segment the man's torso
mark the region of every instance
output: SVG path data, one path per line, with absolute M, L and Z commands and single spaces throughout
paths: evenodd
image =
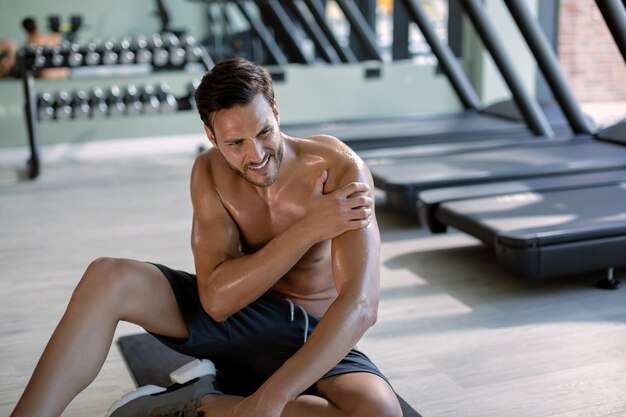
M 240 233 L 241 249 L 244 254 L 257 251 L 303 216 L 307 210 L 307 206 L 314 191 L 315 182 L 324 172 L 328 172 L 327 184 L 335 182 L 333 171 L 338 171 L 341 160 L 337 158 L 337 153 L 332 141 L 324 140 L 320 142 L 309 140 L 289 139 L 287 152 L 297 152 L 297 166 L 282 166 L 281 171 L 275 192 L 267 198 L 260 197 L 252 185 L 224 165 L 212 170 L 216 189 L 224 206 L 237 225 Z M 290 271 L 273 286 L 272 290 L 281 293 L 303 307 L 312 314 L 321 316 L 336 297 L 337 293 L 332 274 L 331 241 L 323 241 L 311 247 L 293 267 Z M 211 163 L 219 165 L 219 152 L 215 150 Z

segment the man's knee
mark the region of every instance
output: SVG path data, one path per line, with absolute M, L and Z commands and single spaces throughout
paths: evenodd
M 225 395 L 220 395 L 209 394 L 202 397 L 199 402 L 197 410 L 199 415 L 203 417 L 221 417 L 228 411 L 234 407 L 243 400 L 242 398 Z
M 356 407 L 351 410 L 348 414 L 349 417 L 402 417 L 403 414 L 397 398 L 389 398 L 385 397 L 381 398 L 367 398 L 358 399 Z
M 320 380 L 316 387 L 320 396 L 335 404 L 339 409 L 342 416 L 351 417 L 402 417 L 402 411 L 397 397 L 393 390 L 384 379 L 372 373 L 362 372 L 352 372 L 338 375 Z
M 126 273 L 128 260 L 106 257 L 102 257 L 91 262 L 73 293 L 73 298 L 84 296 L 92 296 L 96 295 L 100 298 L 106 297 L 110 295 L 116 297 L 125 292 L 129 283 L 129 274 Z

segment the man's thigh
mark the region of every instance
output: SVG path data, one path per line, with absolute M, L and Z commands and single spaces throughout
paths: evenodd
M 325 378 L 317 382 L 316 386 L 317 394 L 335 404 L 342 411 L 342 415 L 368 417 L 402 417 L 402 412 L 396 395 L 390 385 L 382 378 L 376 374 L 365 372 L 356 372 L 337 375 Z
M 167 279 L 155 266 L 148 263 L 126 259 L 110 259 L 104 262 L 113 265 L 109 274 L 116 276 L 119 280 L 123 276 L 128 277 L 125 281 L 129 284 L 124 285 L 125 313 L 122 319 L 141 326 L 149 331 L 161 334 L 165 336 L 182 338 L 187 337 L 188 332 L 171 286 Z

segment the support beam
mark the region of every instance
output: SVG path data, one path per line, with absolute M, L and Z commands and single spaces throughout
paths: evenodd
M 596 0 L 596 3 L 613 37 L 615 42 L 619 49 L 626 64 L 626 0 L 621 1 L 617 0 Z
M 361 42 L 368 59 L 382 61 L 382 58 L 378 50 L 376 38 L 375 34 L 353 0 L 335 0 L 337 4 L 341 9 L 350 24 L 351 32 L 355 34 Z
M 339 56 L 344 63 L 354 63 L 359 62 L 357 58 L 349 47 L 341 45 L 337 37 L 328 24 L 326 19 L 324 5 L 320 0 L 304 0 L 309 10 Z
M 411 58 L 409 50 L 409 25 L 410 21 L 404 8 L 401 0 L 394 0 L 393 7 L 393 30 L 392 53 L 392 60 L 402 60 Z
M 288 1 L 285 4 L 299 20 L 310 38 L 313 42 L 316 48 L 316 52 L 327 62 L 333 64 L 341 63 L 341 59 L 318 24 L 315 19 L 302 1 Z
M 255 10 L 253 10 L 254 5 L 249 0 L 237 0 L 236 3 L 242 13 L 250 24 L 252 30 L 261 41 L 267 50 L 274 64 L 281 65 L 286 65 L 289 63 L 287 58 L 275 41 L 265 26 L 258 17 Z
M 523 0 L 504 0 L 504 1 L 534 56 L 555 98 L 559 104 L 573 131 L 580 134 L 591 134 L 592 131 L 580 107 L 559 66 L 557 58 L 537 21 L 531 14 Z
M 27 163 L 27 174 L 30 179 L 37 178 L 40 174 L 39 139 L 39 134 L 37 124 L 37 111 L 36 96 L 34 84 L 34 76 L 33 71 L 30 67 L 30 62 L 24 67 L 22 76 L 25 101 L 25 118 L 29 139 L 30 157 Z
M 461 3 L 468 17 L 472 22 L 483 43 L 488 50 L 511 92 L 514 100 L 532 132 L 538 136 L 554 137 L 553 130 L 542 111 L 539 105 L 526 90 L 517 72 L 513 63 L 508 56 L 505 48 L 489 19 L 480 0 L 460 0 Z
M 256 0 L 257 6 L 261 11 L 264 16 L 266 21 L 274 28 L 276 35 L 280 37 L 285 51 L 293 63 L 314 64 L 314 59 L 308 55 L 303 48 L 304 38 L 294 23 L 289 15 L 278 0 Z
M 470 82 L 453 53 L 447 44 L 441 41 L 432 25 L 430 23 L 426 14 L 421 5 L 419 0 L 401 0 L 402 5 L 413 22 L 417 24 L 421 32 L 439 63 L 443 71 L 447 76 L 464 107 L 468 109 L 478 109 L 480 106 L 480 101 L 475 91 Z

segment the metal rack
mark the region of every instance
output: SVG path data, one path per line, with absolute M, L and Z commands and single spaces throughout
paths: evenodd
M 201 65 L 207 70 L 215 65 L 203 46 L 193 42 L 193 53 L 189 48 L 185 50 L 185 59 L 174 61 L 164 61 L 155 54 L 151 54 L 149 62 L 123 62 L 119 59 L 104 62 L 101 58 L 96 62 L 86 62 L 85 58 L 90 51 L 70 47 L 66 45 L 62 48 L 47 48 L 25 47 L 18 52 L 18 66 L 22 80 L 25 103 L 24 112 L 29 143 L 30 156 L 27 162 L 27 176 L 31 179 L 37 178 L 41 174 L 40 137 L 38 124 L 37 97 L 35 87 L 35 74 L 40 70 L 50 68 L 71 68 L 76 72 L 82 71 L 97 77 L 105 77 L 121 73 L 126 74 L 130 73 L 143 74 L 158 71 L 169 70 L 180 71 L 185 69 L 188 61 L 194 61 Z

